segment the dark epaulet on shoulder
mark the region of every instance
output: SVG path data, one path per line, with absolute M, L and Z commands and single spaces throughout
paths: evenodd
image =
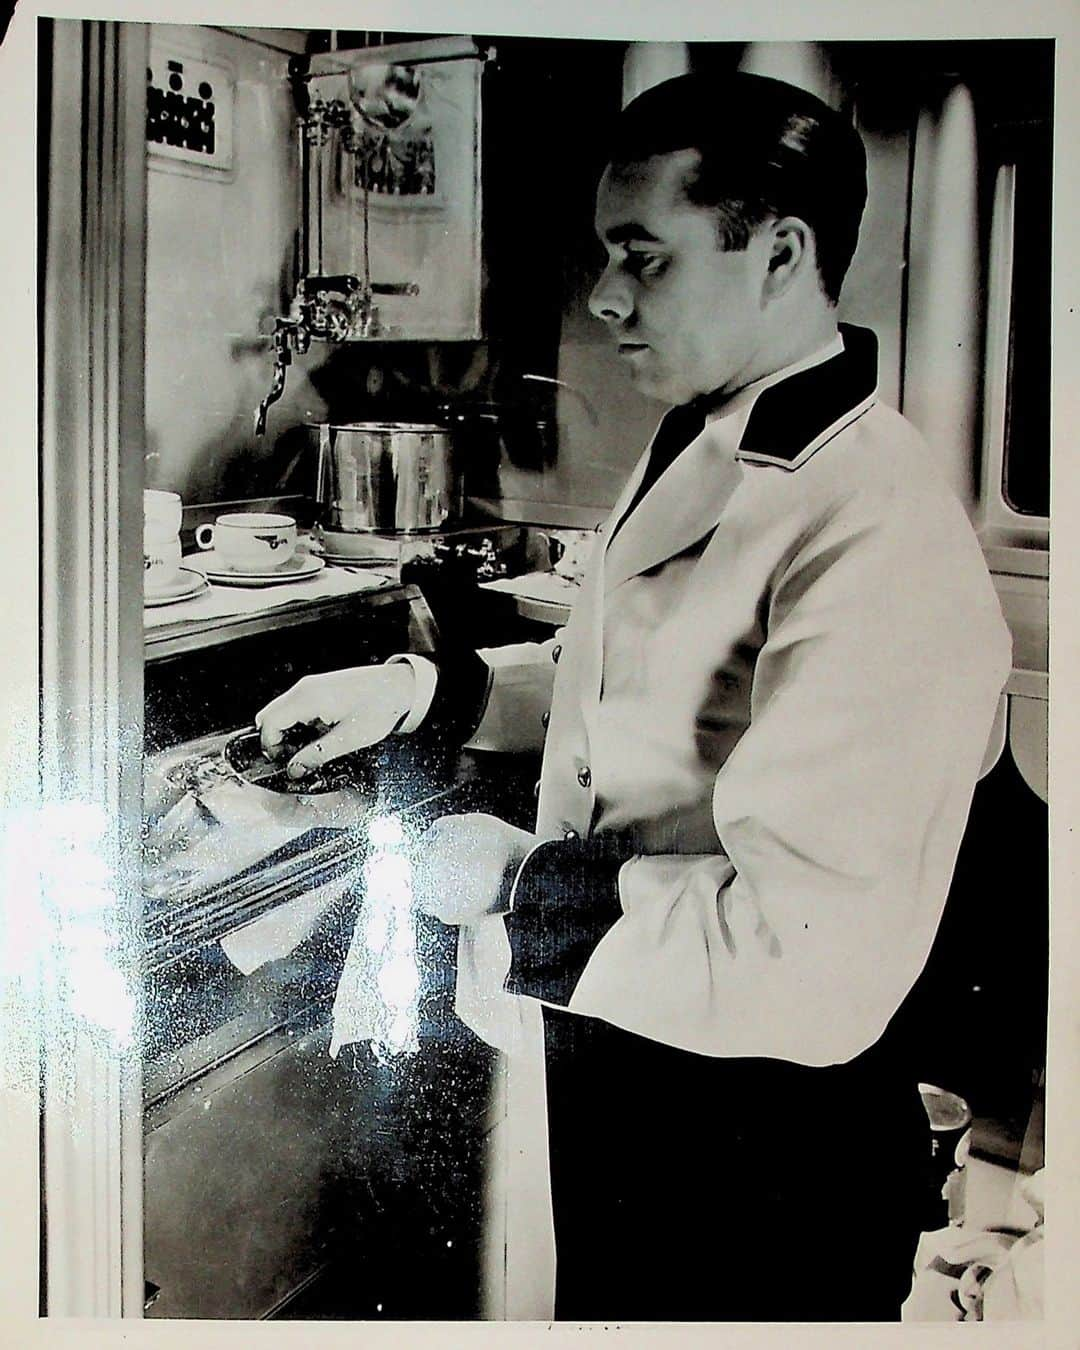
M 806 462 L 814 453 L 871 408 L 877 399 L 877 338 L 870 330 L 840 325 L 845 349 L 834 357 L 766 388 L 757 398 L 751 410 L 736 455 L 742 461 L 794 470 Z

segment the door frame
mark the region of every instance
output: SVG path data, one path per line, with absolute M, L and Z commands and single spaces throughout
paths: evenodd
M 40 709 L 38 835 L 41 1064 L 42 1313 L 64 1316 L 141 1316 L 144 1299 L 142 1259 L 141 928 L 140 848 L 143 658 L 141 535 L 144 440 L 144 343 L 146 210 L 145 115 L 146 25 L 52 19 L 39 25 L 42 127 L 39 217 L 40 390 Z

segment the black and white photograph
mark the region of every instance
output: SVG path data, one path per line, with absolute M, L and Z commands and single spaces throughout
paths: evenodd
M 1050 845 L 1073 806 L 1051 746 L 1050 661 L 1076 649 L 1050 622 L 1050 528 L 1071 393 L 1062 330 L 1074 340 L 1072 260 L 1061 239 L 1076 15 L 1033 26 L 838 35 L 808 15 L 785 31 L 668 15 L 658 29 L 457 16 L 437 26 L 359 4 L 322 22 L 319 7 L 127 14 L 14 14 L 27 100 L 0 132 L 36 203 L 11 248 L 31 260 L 10 290 L 32 321 L 13 368 L 30 438 L 16 456 L 12 645 L 0 867 L 0 1080 L 29 1154 L 10 1207 L 36 1248 L 18 1302 L 39 1327 L 67 1319 L 179 1325 L 296 1323 L 297 1344 L 444 1328 L 465 1345 L 473 1325 L 670 1333 L 773 1324 L 777 1344 L 876 1344 L 878 1336 L 992 1323 L 1011 1347 L 1062 1345 L 1050 1269 L 1068 1269 L 1062 1100 L 1075 1083 L 1075 999 L 1060 976 L 1073 874 Z

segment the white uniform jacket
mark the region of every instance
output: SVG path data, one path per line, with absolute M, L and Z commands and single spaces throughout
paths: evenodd
M 670 1045 L 713 1056 L 768 1056 L 810 1065 L 845 1062 L 875 1043 L 919 975 L 934 938 L 1010 658 L 1010 639 L 975 533 L 918 432 L 876 398 L 876 340 L 865 330 L 844 328 L 841 337 L 810 360 L 748 388 L 718 410 L 627 515 L 650 456 L 643 456 L 603 530 L 569 623 L 554 641 L 481 652 L 493 672 L 473 746 L 517 748 L 545 739 L 536 846 L 514 881 L 506 927 L 513 955 L 505 990 L 598 1018 Z

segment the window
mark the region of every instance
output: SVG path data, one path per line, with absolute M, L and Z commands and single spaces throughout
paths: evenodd
M 1013 234 L 1002 480 L 1002 492 L 1008 507 L 1021 514 L 1046 518 L 1049 514 L 1050 476 L 1050 386 L 1051 211 L 1052 140 L 1048 122 L 1031 122 L 1011 129 L 1014 152 Z

